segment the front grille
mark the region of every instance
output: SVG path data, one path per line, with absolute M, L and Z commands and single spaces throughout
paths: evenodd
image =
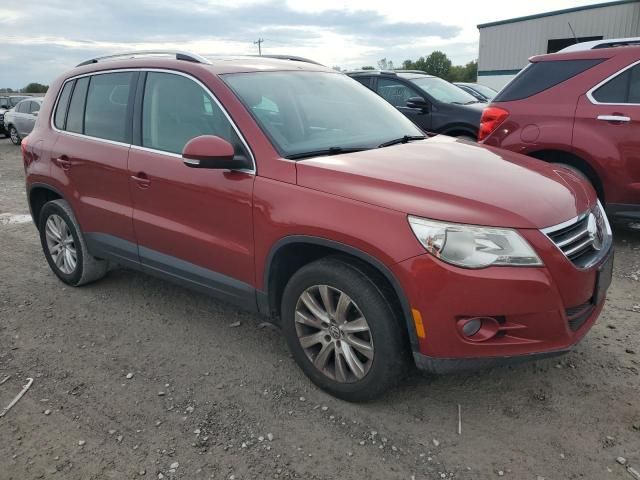
M 547 236 L 577 268 L 588 268 L 596 264 L 607 252 L 611 243 L 611 231 L 606 216 L 600 202 L 591 210 L 570 221 L 551 227 L 542 230 Z
M 567 317 L 568 325 L 572 331 L 577 331 L 588 319 L 592 313 L 595 307 L 592 303 L 586 303 L 581 305 L 573 307 L 567 308 L 565 311 Z

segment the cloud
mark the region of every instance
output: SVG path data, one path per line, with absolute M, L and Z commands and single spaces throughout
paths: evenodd
M 31 81 L 50 82 L 55 76 L 79 61 L 97 55 L 141 48 L 190 48 L 201 54 L 239 54 L 256 52 L 252 42 L 261 36 L 270 50 L 290 53 L 303 51 L 318 52 L 333 64 L 364 51 L 375 51 L 378 46 L 409 44 L 427 39 L 438 40 L 454 39 L 460 32 L 460 27 L 432 21 L 390 21 L 379 12 L 369 9 L 352 10 L 336 8 L 315 12 L 294 10 L 282 0 L 269 0 L 256 3 L 243 3 L 233 6 L 217 4 L 208 0 L 191 0 L 187 2 L 160 0 L 32 0 L 19 7 L 7 7 L 0 22 L 4 45 L 0 58 L 1 65 L 12 65 L 3 69 L 1 83 L 8 82 L 7 86 L 21 86 Z M 330 51 L 321 50 L 325 42 L 339 47 Z

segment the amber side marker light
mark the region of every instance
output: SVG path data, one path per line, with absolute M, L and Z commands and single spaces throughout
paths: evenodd
M 416 309 L 412 309 L 412 314 L 416 331 L 417 336 L 422 339 L 426 338 L 426 336 L 423 322 L 422 317 L 420 311 Z

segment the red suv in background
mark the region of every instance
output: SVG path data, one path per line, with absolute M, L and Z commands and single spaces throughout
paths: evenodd
M 315 384 L 346 400 L 366 400 L 381 393 L 403 375 L 410 361 L 429 371 L 442 372 L 564 353 L 583 337 L 599 315 L 611 279 L 612 240 L 608 222 L 593 190 L 580 177 L 526 157 L 442 136 L 429 139 L 389 103 L 348 76 L 309 62 L 260 58 L 222 58 L 213 62 L 188 53 L 94 59 L 62 75 L 49 89 L 33 132 L 22 143 L 29 203 L 46 259 L 54 273 L 64 282 L 76 287 L 103 278 L 112 262 L 160 276 L 268 316 L 280 324 L 295 360 Z
M 550 163 L 563 165 L 589 180 L 612 218 L 623 220 L 640 220 L 640 39 L 597 41 L 574 45 L 558 53 L 533 57 L 527 67 L 497 95 L 483 113 L 478 140 L 486 145 L 499 147 L 541 159 Z

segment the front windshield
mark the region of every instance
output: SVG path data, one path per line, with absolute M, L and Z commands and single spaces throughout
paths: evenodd
M 435 99 L 443 103 L 452 104 L 464 104 L 477 103 L 478 101 L 475 97 L 456 86 L 444 80 L 437 77 L 425 77 L 411 78 L 410 81 L 415 84 Z
M 277 71 L 229 74 L 221 76 L 252 114 L 282 156 L 286 157 L 330 149 L 339 150 L 375 148 L 386 142 L 406 136 L 424 136 L 423 132 L 392 106 L 369 89 L 344 74 L 312 71 Z

